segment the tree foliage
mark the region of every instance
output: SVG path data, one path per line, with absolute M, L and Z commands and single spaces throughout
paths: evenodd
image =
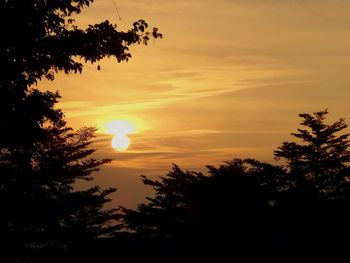
M 262 226 L 268 229 L 271 225 L 268 220 L 275 202 L 279 181 L 283 176 L 283 170 L 279 167 L 249 159 L 245 160 L 235 159 L 217 168 L 213 166 L 208 166 L 208 175 L 191 171 L 184 172 L 177 166 L 160 180 L 153 180 L 143 177 L 144 184 L 152 186 L 155 191 L 155 198 L 148 198 L 149 203 L 139 205 L 137 210 L 123 209 L 125 214 L 124 221 L 127 227 L 144 236 L 153 237 L 216 240 L 230 238 L 236 242 L 241 238 L 245 238 Z M 249 224 L 249 229 L 240 227 Z
M 2 71 L 2 76 L 0 84 L 0 89 L 16 86 L 23 89 L 33 84 L 44 76 L 49 79 L 53 79 L 54 73 L 59 71 L 80 73 L 84 65 L 77 59 L 81 58 L 92 63 L 107 57 L 115 57 L 118 62 L 127 61 L 131 56 L 128 47 L 133 44 L 146 44 L 151 37 L 158 38 L 162 36 L 155 27 L 151 32 L 147 31 L 148 25 L 144 20 L 136 21 L 130 30 L 125 32 L 117 30 L 117 26 L 106 21 L 92 25 L 85 29 L 78 28 L 72 16 L 80 13 L 84 7 L 89 6 L 94 0 L 66 0 L 62 1 L 50 0 L 30 0 L 26 1 L 8 0 L 0 0 L 0 23 L 4 25 L 0 42 L 0 67 Z
M 173 170 L 159 180 L 153 180 L 143 177 L 144 184 L 154 188 L 155 198 L 148 198 L 149 203 L 140 204 L 136 210 L 124 209 L 124 225 L 143 237 L 180 239 L 180 243 L 190 240 L 203 241 L 202 246 L 219 249 L 228 245 L 236 247 L 246 246 L 275 247 L 345 246 L 349 244 L 340 241 L 350 233 L 348 210 L 350 209 L 349 172 L 349 134 L 345 133 L 339 135 L 347 126 L 343 118 L 331 124 L 325 124 L 326 110 L 311 114 L 300 114 L 302 128 L 292 135 L 302 140 L 302 143 L 284 142 L 275 152 L 276 158 L 285 160 L 283 167 L 250 159 L 235 159 L 218 167 L 208 166 L 208 175 L 191 171 L 184 172 L 178 167 L 174 165 Z M 199 243 L 193 242 L 190 247 Z
M 110 160 L 96 160 L 90 157 L 95 151 L 91 146 L 94 132 L 93 128 L 83 128 L 75 132 L 66 125 L 62 111 L 55 108 L 59 98 L 58 92 L 41 91 L 32 87 L 44 77 L 52 81 L 56 72 L 77 73 L 82 71 L 84 62 L 94 63 L 106 57 L 114 57 L 118 63 L 132 58 L 128 47 L 134 44 L 147 44 L 150 38 L 162 38 L 156 27 L 149 31 L 147 23 L 143 20 L 136 21 L 127 32 L 119 31 L 116 26 L 107 20 L 81 29 L 76 25 L 73 17 L 91 4 L 94 0 L 28 0 L 24 1 L 12 0 L 0 0 L 0 22 L 3 26 L 0 39 L 0 194 L 0 236 L 2 257 L 9 262 L 18 261 L 26 262 L 40 260 L 46 255 L 51 255 L 46 259 L 51 262 L 71 253 L 78 247 L 82 249 L 95 238 L 112 236 L 118 227 L 115 221 L 117 215 L 116 210 L 103 210 L 104 204 L 109 201 L 108 195 L 116 189 L 111 188 L 103 190 L 96 186 L 82 191 L 74 188 L 76 181 L 92 179 L 92 173 Z
M 194 227 L 190 224 L 196 216 L 198 208 L 197 200 L 199 197 L 201 188 L 203 188 L 207 178 L 202 174 L 189 171 L 185 172 L 181 170 L 178 166 L 174 165 L 172 170 L 166 176 L 161 178 L 161 181 L 157 180 L 151 180 L 144 176 L 142 178 L 144 184 L 152 187 L 155 191 L 155 198 L 147 197 L 150 203 L 146 204 L 140 204 L 138 211 L 129 210 L 124 208 L 128 218 L 128 226 L 144 235 L 154 236 L 155 235 L 165 236 L 184 235 Z
M 44 122 L 45 128 L 40 140 L 36 140 L 30 152 L 19 149 L 14 152 L 3 150 L 0 155 L 0 222 L 1 242 L 9 254 L 3 253 L 5 255 L 16 254 L 19 261 L 50 255 L 51 261 L 53 256 L 58 257 L 73 252 L 76 247 L 80 247 L 96 238 L 113 235 L 118 227 L 114 220 L 118 217 L 116 209 L 103 210 L 103 205 L 110 200 L 107 196 L 116 190 L 112 188 L 101 190 L 98 186 L 83 190 L 73 189 L 77 180 L 92 180 L 91 174 L 97 171 L 100 166 L 110 161 L 106 159 L 98 160 L 89 157 L 96 151 L 90 147 L 95 129 L 91 128 L 83 128 L 75 132 L 67 127 L 60 110 L 56 110 L 52 119 Z M 51 97 L 54 104 L 57 97 Z
M 75 72 L 81 72 L 83 68 L 83 61 L 94 63 L 106 57 L 114 57 L 119 62 L 128 60 L 131 56 L 129 46 L 135 44 L 147 44 L 149 39 L 162 37 L 157 28 L 147 32 L 148 24 L 143 20 L 136 21 L 129 30 L 125 32 L 117 30 L 117 26 L 106 21 L 92 25 L 85 29 L 78 28 L 72 16 L 79 14 L 83 8 L 89 6 L 94 0 L 66 0 L 62 1 L 50 0 L 28 0 L 24 1 L 12 0 L 0 0 L 0 23 L 4 25 L 0 42 L 0 66 L 1 70 L 0 87 L 0 146 L 16 148 L 19 144 L 22 147 L 31 145 L 42 132 L 41 125 L 46 118 L 45 114 L 54 115 L 51 102 L 55 94 L 48 92 L 40 94 L 38 90 L 33 91 L 28 89 L 43 77 L 53 80 L 55 73 L 61 71 L 66 73 Z M 29 136 L 23 136 L 23 131 L 27 132 Z
M 291 142 L 285 142 L 274 152 L 277 158 L 286 160 L 291 179 L 291 183 L 296 187 L 309 187 L 307 191 L 312 191 L 328 198 L 340 198 L 344 189 L 348 185 L 347 180 L 350 171 L 349 168 L 350 157 L 348 133 L 337 135 L 348 126 L 343 118 L 331 124 L 325 124 L 325 118 L 329 111 L 325 110 L 309 114 L 302 114 L 298 115 L 304 120 L 300 124 L 305 128 L 299 128 L 297 133 L 292 133 L 293 136 L 301 140 L 301 143 Z

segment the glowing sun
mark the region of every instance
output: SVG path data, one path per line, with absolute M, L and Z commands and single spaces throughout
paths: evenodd
M 115 135 L 112 140 L 112 147 L 117 150 L 120 151 L 124 151 L 129 147 L 130 143 L 130 142 L 129 138 L 125 135 Z
M 111 143 L 113 148 L 117 150 L 118 151 L 124 151 L 128 148 L 130 144 L 130 140 L 127 135 L 136 131 L 133 125 L 129 122 L 125 120 L 114 120 L 106 125 L 106 129 L 107 133 L 114 135 L 114 136 Z

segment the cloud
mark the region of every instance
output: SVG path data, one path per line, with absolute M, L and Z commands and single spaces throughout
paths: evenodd
M 99 0 L 85 10 L 77 20 L 82 26 L 107 19 L 118 24 L 119 29 L 128 29 L 136 19 L 143 18 L 152 26 L 158 26 L 165 39 L 150 42 L 148 47 L 131 47 L 132 59 L 127 63 L 118 64 L 110 58 L 100 62 L 102 70 L 96 71 L 96 65 L 86 65 L 82 75 L 58 74 L 54 82 L 44 81 L 38 84 L 44 89 L 60 90 L 63 98 L 59 106 L 63 108 L 70 125 L 76 128 L 86 125 L 95 125 L 100 127 L 107 122 L 116 119 L 125 119 L 136 123 L 139 132 L 130 136 L 132 142 L 128 152 L 117 153 L 110 146 L 111 136 L 99 134 L 95 142 L 97 157 L 110 157 L 116 159 L 101 173 L 107 173 L 107 179 L 101 179 L 105 185 L 112 182 L 140 192 L 142 187 L 136 185 L 135 176 L 143 173 L 161 175 L 170 169 L 172 161 L 187 169 L 202 169 L 207 164 L 216 164 L 234 157 L 253 157 L 265 160 L 272 160 L 272 152 L 281 142 L 290 138 L 290 133 L 296 130 L 299 122 L 298 113 L 309 112 L 330 108 L 330 121 L 342 116 L 350 120 L 349 91 L 350 78 L 348 72 L 350 65 L 350 1 L 334 0 L 152 0 L 116 1 L 122 20 L 118 18 L 112 2 L 108 0 Z M 126 198 L 127 192 L 121 194 Z

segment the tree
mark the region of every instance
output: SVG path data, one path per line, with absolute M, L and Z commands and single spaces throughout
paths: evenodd
M 8 0 L 0 0 L 0 23 L 4 25 L 0 42 L 0 66 L 1 70 L 0 87 L 0 146 L 16 148 L 19 143 L 22 147 L 32 145 L 41 131 L 40 124 L 44 116 L 40 114 L 33 116 L 30 109 L 37 106 L 29 103 L 34 103 L 29 88 L 43 77 L 53 80 L 55 72 L 61 71 L 68 73 L 72 72 L 76 73 L 82 71 L 83 67 L 82 61 L 94 63 L 106 57 L 114 57 L 119 62 L 128 60 L 131 56 L 128 47 L 134 44 L 147 44 L 150 37 L 158 38 L 162 37 L 157 28 L 153 28 L 151 32 L 147 31 L 148 24 L 144 20 L 140 20 L 134 23 L 131 29 L 126 32 L 118 31 L 116 26 L 107 21 L 92 25 L 85 29 L 78 29 L 72 16 L 80 13 L 83 8 L 91 4 L 94 0 L 67 0 L 63 1 L 49 0 L 30 0 L 26 1 Z M 23 130 L 30 132 L 28 136 L 23 137 Z M 35 100 L 39 99 L 36 90 Z M 46 93 L 49 97 L 54 95 Z M 43 112 L 48 112 L 46 108 Z
M 329 111 L 325 110 L 309 114 L 304 113 L 299 115 L 303 120 L 301 124 L 304 128 L 299 128 L 297 133 L 291 133 L 294 137 L 301 139 L 301 143 L 291 142 L 284 142 L 275 152 L 276 158 L 285 160 L 286 175 L 284 184 L 284 188 L 278 201 L 278 206 L 282 209 L 279 214 L 281 221 L 285 222 L 284 228 L 289 229 L 300 236 L 300 244 L 309 245 L 342 247 L 349 244 L 341 241 L 349 234 L 350 230 L 348 223 L 350 219 L 347 212 L 350 207 L 349 174 L 350 170 L 349 165 L 350 157 L 348 133 L 337 134 L 348 127 L 343 118 L 333 123 L 326 125 L 325 120 Z
M 45 104 L 38 101 L 38 90 L 32 99 L 32 91 L 28 89 L 43 77 L 53 80 L 55 72 L 62 71 L 66 73 L 75 72 L 81 72 L 83 68 L 82 59 L 86 62 L 94 63 L 106 57 L 115 57 L 118 62 L 127 61 L 131 56 L 128 47 L 134 44 L 147 44 L 150 37 L 158 38 L 162 37 L 157 28 L 153 28 L 151 32 L 147 31 L 148 24 L 143 20 L 136 21 L 130 30 L 123 32 L 117 30 L 117 26 L 106 21 L 90 26 L 86 29 L 78 29 L 72 16 L 80 13 L 83 8 L 91 4 L 94 0 L 67 0 L 63 1 L 47 0 L 30 0 L 26 1 L 8 0 L 0 0 L 0 23 L 4 26 L 0 40 L 0 66 L 1 70 L 0 87 L 0 147 L 4 150 L 13 152 L 26 147 L 30 148 L 42 133 L 41 126 L 44 118 L 43 114 L 52 114 Z M 54 94 L 45 93 L 39 97 L 44 101 L 49 100 Z M 37 107 L 45 108 L 42 112 L 36 111 L 34 116 L 32 109 Z
M 198 205 L 197 201 L 200 191 L 207 179 L 203 174 L 189 171 L 183 172 L 178 166 L 174 165 L 172 170 L 166 176 L 161 178 L 161 181 L 149 179 L 142 175 L 142 180 L 144 184 L 152 187 L 155 191 L 155 198 L 148 197 L 149 203 L 145 204 L 140 204 L 137 211 L 123 208 L 126 215 L 128 228 L 132 229 L 143 235 L 153 237 L 173 237 L 177 235 L 181 236 L 188 235 L 193 231 L 192 221 L 196 216 Z
M 128 60 L 131 56 L 128 47 L 134 44 L 147 44 L 150 38 L 160 38 L 157 28 L 147 32 L 147 23 L 143 20 L 136 21 L 130 30 L 123 32 L 117 30 L 117 26 L 106 21 L 81 29 L 76 26 L 72 16 L 80 13 L 83 8 L 90 5 L 94 0 L 30 0 L 26 1 L 10 0 L 0 0 L 0 22 L 3 26 L 0 41 L 0 66 L 1 70 L 0 85 L 0 235 L 2 258 L 10 257 L 8 261 L 28 261 L 46 255 L 51 255 L 50 261 L 54 260 L 56 256 L 71 253 L 76 246 L 84 247 L 91 240 L 112 235 L 117 226 L 113 220 L 117 217 L 116 210 L 102 210 L 103 205 L 109 201 L 108 195 L 116 189 L 101 190 L 98 186 L 82 191 L 77 191 L 73 186 L 76 181 L 82 179 L 86 180 L 91 179 L 91 173 L 110 160 L 95 160 L 88 157 L 95 151 L 90 146 L 94 130 L 90 128 L 85 128 L 76 132 L 67 127 L 62 112 L 54 107 L 60 97 L 58 93 L 40 91 L 32 87 L 43 77 L 53 80 L 54 74 L 60 71 L 67 73 L 80 73 L 84 67 L 82 61 L 94 63 L 106 57 L 114 57 L 119 62 Z
M 125 226 L 139 235 L 150 238 L 175 239 L 180 243 L 193 242 L 191 246 L 210 244 L 214 247 L 223 245 L 228 239 L 230 244 L 240 245 L 242 241 L 270 230 L 275 227 L 271 219 L 280 181 L 283 177 L 284 171 L 279 167 L 249 159 L 245 160 L 234 159 L 217 168 L 213 166 L 208 166 L 208 175 L 191 171 L 182 171 L 178 166 L 174 165 L 172 170 L 159 180 L 152 180 L 142 176 L 144 184 L 153 187 L 155 194 L 155 198 L 148 198 L 149 203 L 139 205 L 137 210 L 123 208 Z
M 287 167 L 289 171 L 291 187 L 307 188 L 308 191 L 326 198 L 341 198 L 348 184 L 347 181 L 350 171 L 349 167 L 350 157 L 348 133 L 340 135 L 336 134 L 348 127 L 343 118 L 331 124 L 325 124 L 325 118 L 329 111 L 325 110 L 309 114 L 302 114 L 298 115 L 304 120 L 300 124 L 307 129 L 299 128 L 297 133 L 292 133 L 293 136 L 302 140 L 301 144 L 294 142 L 284 142 L 275 152 L 275 156 L 279 159 L 281 158 L 287 161 Z
M 343 118 L 331 124 L 325 124 L 325 116 L 329 113 L 325 110 L 311 114 L 299 114 L 303 119 L 301 124 L 307 128 L 299 128 L 297 133 L 291 133 L 296 137 L 302 139 L 302 143 L 284 142 L 275 152 L 275 156 L 286 161 L 285 165 L 279 166 L 250 159 L 235 159 L 218 167 L 208 166 L 208 175 L 189 171 L 184 172 L 174 165 L 173 170 L 160 180 L 153 180 L 143 177 L 144 184 L 154 187 L 155 198 L 149 198 L 149 203 L 139 205 L 137 210 L 124 209 L 124 225 L 142 236 L 177 239 L 182 244 L 193 241 L 188 247 L 192 247 L 200 244 L 200 249 L 209 245 L 210 249 L 221 249 L 226 246 L 237 247 L 243 246 L 274 247 L 346 247 L 349 243 L 343 241 L 350 233 L 348 212 L 350 208 L 349 165 L 350 156 L 348 134 L 337 134 L 348 127 Z
M 0 0 L 0 23 L 4 26 L 0 43 L 0 66 L 2 70 L 2 76 L 0 84 L 1 89 L 15 85 L 17 89 L 26 89 L 44 76 L 49 79 L 53 79 L 55 72 L 62 71 L 66 73 L 73 72 L 81 72 L 83 65 L 77 58 L 93 63 L 107 57 L 115 57 L 118 62 L 126 61 L 131 57 L 128 46 L 141 43 L 146 44 L 151 36 L 157 38 L 162 36 L 155 27 L 152 32 L 146 31 L 148 25 L 143 19 L 134 23 L 132 28 L 126 32 L 117 31 L 117 26 L 106 21 L 90 26 L 86 29 L 78 29 L 72 16 L 80 13 L 85 6 L 89 6 L 94 0 L 67 0 L 63 1 L 47 0 L 30 0 L 26 1 L 8 0 Z
M 115 221 L 118 216 L 116 209 L 103 210 L 103 205 L 110 200 L 107 196 L 116 190 L 113 188 L 102 190 L 97 186 L 86 190 L 74 190 L 74 185 L 77 180 L 92 180 L 91 173 L 97 171 L 100 166 L 111 160 L 96 160 L 89 157 L 95 150 L 90 147 L 95 129 L 91 128 L 83 128 L 75 132 L 67 127 L 60 110 L 56 110 L 51 120 L 45 120 L 42 139 L 35 142 L 33 149 L 30 154 L 30 165 L 24 166 L 18 165 L 20 156 L 4 150 L 0 156 L 0 222 L 1 242 L 3 251 L 2 256 L 17 255 L 17 261 L 36 260 L 43 259 L 46 255 L 50 261 L 62 259 L 62 257 L 75 253 L 75 249 L 79 249 L 86 246 L 96 238 L 114 235 L 118 227 Z M 51 97 L 50 103 L 55 105 L 58 95 Z M 37 96 L 41 97 L 42 93 L 37 91 Z M 32 98 L 36 95 L 34 91 Z M 26 153 L 26 158 L 30 153 Z

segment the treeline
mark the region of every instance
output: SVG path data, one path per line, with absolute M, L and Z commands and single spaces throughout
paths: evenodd
M 325 124 L 326 110 L 311 114 L 300 114 L 302 127 L 295 133 L 291 134 L 301 142 L 285 142 L 273 153 L 284 165 L 277 165 L 250 159 L 233 159 L 218 167 L 208 166 L 208 175 L 192 171 L 184 171 L 176 166 L 167 174 L 158 180 L 153 180 L 143 177 L 143 182 L 154 189 L 155 195 L 148 198 L 149 202 L 139 205 L 137 210 L 123 209 L 124 214 L 123 221 L 126 227 L 134 231 L 139 238 L 185 241 L 192 246 L 202 245 L 219 248 L 246 248 L 283 247 L 287 248 L 308 247 L 344 247 L 350 244 L 345 241 L 350 232 L 349 217 L 350 201 L 350 158 L 348 134 L 337 134 L 348 126 L 343 119 L 331 124 Z

